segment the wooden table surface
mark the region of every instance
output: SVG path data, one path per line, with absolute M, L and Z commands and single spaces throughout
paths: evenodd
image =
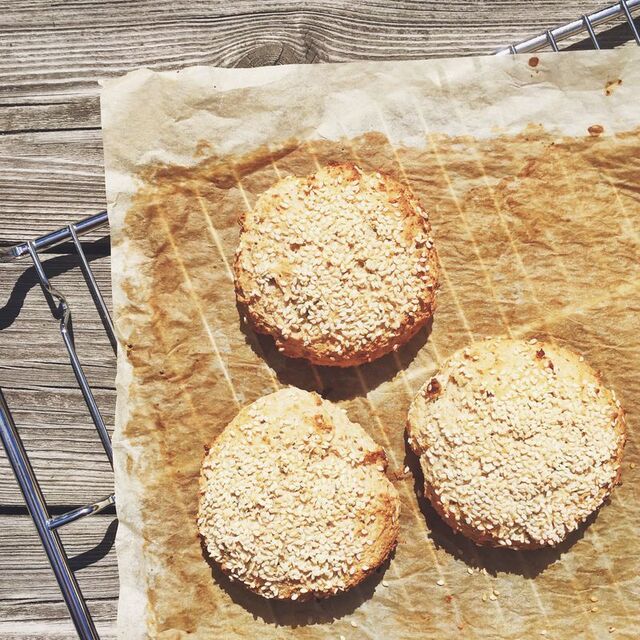
M 105 208 L 98 80 L 144 66 L 167 70 L 195 64 L 231 66 L 380 59 L 398 59 L 483 54 L 604 6 L 602 0 L 368 1 L 333 0 L 300 2 L 247 0 L 225 1 L 172 0 L 47 2 L 43 0 L 10 0 L 3 2 L 0 17 L 0 248 L 60 227 Z M 59 332 L 27 263 L 23 261 L 0 265 L 0 386 L 5 393 L 53 514 L 88 502 L 112 492 L 112 475 L 69 365 Z M 0 455 L 0 638 L 76 638 L 68 614 L 3 451 Z M 114 510 L 65 527 L 61 534 L 102 637 L 114 637 L 118 582 L 113 541 L 117 526 Z M 63 247 L 46 255 L 46 269 L 71 302 L 79 354 L 107 423 L 113 424 L 115 360 L 74 258 Z M 86 248 L 98 281 L 108 300 L 110 295 L 108 241 L 94 233 Z M 608 31 L 603 42 L 612 47 L 630 39 L 630 31 L 622 25 Z

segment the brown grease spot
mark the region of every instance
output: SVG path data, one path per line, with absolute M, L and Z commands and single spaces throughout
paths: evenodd
M 622 79 L 614 79 L 616 80 L 611 80 L 606 83 L 604 88 L 605 94 L 606 96 L 610 96 L 614 91 L 616 88 L 622 84 Z
M 521 170 L 518 175 L 521 177 L 529 177 L 533 172 L 536 166 L 536 159 L 529 159 L 525 165 Z
M 424 393 L 425 397 L 433 396 L 438 395 L 441 390 L 441 386 L 438 380 L 434 376 L 430 381 L 426 387 Z
M 604 128 L 603 126 L 598 124 L 595 124 L 588 127 L 588 131 L 591 136 L 596 137 L 600 135 L 604 132 Z
M 533 56 L 529 58 L 528 63 L 530 67 L 534 68 L 538 66 L 539 62 L 539 58 L 537 56 Z
M 197 142 L 196 147 L 194 153 L 194 158 L 199 158 L 207 155 L 211 155 L 213 148 L 213 144 L 209 141 L 205 139 L 202 139 Z

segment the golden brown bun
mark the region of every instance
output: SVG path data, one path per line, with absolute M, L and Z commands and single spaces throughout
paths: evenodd
M 303 600 L 312 597 L 327 597 L 354 587 L 384 562 L 396 545 L 400 504 L 398 493 L 385 474 L 387 461 L 384 451 L 357 424 L 350 421 L 343 410 L 311 393 L 294 388 L 287 388 L 264 397 L 243 409 L 214 442 L 204 459 L 201 473 L 198 527 L 209 554 L 227 574 L 258 594 L 268 598 Z
M 602 504 L 618 481 L 626 431 L 624 414 L 613 392 L 603 386 L 599 376 L 576 354 L 548 343 L 490 338 L 467 347 L 453 355 L 438 374 L 424 385 L 409 409 L 408 436 L 411 447 L 419 457 L 425 480 L 425 492 L 436 510 L 450 526 L 479 544 L 524 549 L 558 544 Z
M 427 215 L 407 188 L 392 178 L 378 173 L 364 173 L 353 164 L 328 165 L 309 177 L 287 176 L 260 196 L 253 209 L 244 216 L 235 263 L 237 300 L 256 331 L 273 336 L 279 350 L 288 356 L 305 358 L 319 365 L 352 366 L 371 361 L 406 343 L 433 315 L 438 278 L 438 263 Z

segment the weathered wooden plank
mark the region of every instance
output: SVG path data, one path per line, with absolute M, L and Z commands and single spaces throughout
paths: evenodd
M 29 600 L 22 602 L 0 604 L 0 637 L 4 640 L 77 640 L 77 635 L 70 620 L 68 612 L 63 602 L 39 602 L 35 604 Z M 116 638 L 115 619 L 117 604 L 115 600 L 88 599 L 87 603 L 92 614 L 99 634 L 102 640 Z
M 37 316 L 38 327 L 48 334 L 48 329 L 52 329 L 52 334 L 57 332 L 57 322 L 52 316 L 43 294 L 33 266 L 29 257 L 25 256 L 9 262 L 0 262 L 0 330 L 16 330 Z M 87 324 L 91 329 L 100 326 L 99 317 L 89 295 L 79 264 L 79 259 L 76 254 L 43 252 L 39 256 L 51 281 L 65 296 L 71 305 L 74 316 L 78 321 L 77 333 Z M 108 306 L 110 305 L 110 262 L 108 242 L 104 239 L 90 240 L 83 240 L 83 247 L 99 287 L 103 293 Z
M 23 441 L 48 503 L 53 506 L 61 504 L 79 506 L 105 496 L 113 491 L 113 474 L 101 444 L 78 389 L 9 389 L 5 387 L 4 392 Z M 23 507 L 24 503 L 6 456 L 0 455 L 0 514 L 4 505 Z M 94 388 L 94 395 L 108 426 L 113 425 L 113 409 L 115 405 L 115 392 L 111 390 L 102 390 Z
M 76 638 L 65 606 L 30 517 L 0 515 L 0 625 L 0 638 L 66 639 Z M 117 568 L 113 543 L 117 525 L 113 515 L 97 515 L 75 523 L 62 530 L 61 537 L 76 573 L 81 588 L 88 602 L 102 637 L 115 637 L 114 623 L 118 592 Z
M 4 104 L 0 101 L 0 131 L 7 133 L 49 130 L 85 129 L 92 128 L 96 129 L 100 127 L 100 118 L 99 99 L 98 95 L 59 97 L 50 97 L 42 102 L 28 102 L 24 100 L 21 102 Z
M 183 63 L 232 65 L 248 51 L 266 43 L 281 42 L 297 52 L 301 61 L 306 59 L 310 49 L 320 60 L 338 61 L 360 57 L 406 57 L 410 55 L 459 54 L 463 49 L 479 53 L 511 40 L 567 20 L 603 4 L 597 0 L 571 0 L 567 2 L 448 2 L 345 2 L 340 0 L 307 2 L 264 2 L 258 4 L 251 0 L 233 3 L 211 2 L 205 5 L 183 2 L 163 6 L 149 2 L 120 4 L 115 13 L 108 2 L 83 3 L 82 11 L 64 7 L 51 8 L 47 3 L 16 3 L 4 18 L 8 35 L 12 36 L 14 55 L 24 60 L 25 56 L 47 53 L 50 61 L 46 71 L 50 78 L 65 81 L 70 76 L 93 79 L 98 62 L 102 71 L 116 73 L 132 64 L 173 65 L 178 53 Z M 19 74 L 20 83 L 26 83 L 40 68 L 34 62 Z M 59 46 L 62 31 L 70 48 L 66 51 Z M 38 39 L 27 39 L 35 33 Z
M 105 208 L 104 180 L 102 146 L 99 130 L 32 132 L 7 135 L 0 135 L 0 213 L 0 243 L 8 244 L 43 234 L 92 214 Z
M 53 575 L 31 519 L 27 516 L 14 516 L 0 515 L 0 570 L 4 579 L 0 582 L 0 606 L 5 603 L 30 601 L 54 602 L 61 599 L 58 586 Z M 60 530 L 61 539 L 84 594 L 88 598 L 103 599 L 116 599 L 118 594 L 118 580 L 114 545 L 117 523 L 114 515 L 98 514 L 73 523 Z
M 74 379 L 69 366 L 58 366 L 69 362 L 59 330 L 59 321 L 52 316 L 28 257 L 11 263 L 0 263 L 0 375 L 0 385 L 11 386 L 16 385 L 74 386 Z M 44 254 L 44 264 L 53 284 L 66 296 L 71 308 L 76 347 L 90 380 L 97 385 L 113 387 L 115 359 L 102 324 L 81 274 L 76 256 Z M 89 256 L 93 271 L 109 306 L 110 303 L 110 285 L 109 258 Z

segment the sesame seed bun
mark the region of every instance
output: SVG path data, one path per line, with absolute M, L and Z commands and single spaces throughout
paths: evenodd
M 350 421 L 343 410 L 322 399 L 316 394 L 292 388 L 287 388 L 264 397 L 243 409 L 214 442 L 204 459 L 201 473 L 198 527 L 209 554 L 229 576 L 242 582 L 250 590 L 267 598 L 305 600 L 314 597 L 324 598 L 354 587 L 384 562 L 396 545 L 400 504 L 398 493 L 385 474 L 387 462 L 384 451 L 357 424 Z
M 600 377 L 579 356 L 547 342 L 492 339 L 470 345 L 454 354 L 439 373 L 424 385 L 409 409 L 408 436 L 411 447 L 419 457 L 425 480 L 425 493 L 448 525 L 480 544 L 525 549 L 558 544 L 602 504 L 618 481 L 626 431 L 624 414 L 613 392 L 603 386 Z
M 428 217 L 409 189 L 390 177 L 377 173 L 365 173 L 353 164 L 328 165 L 308 177 L 287 176 L 262 194 L 251 211 L 244 215 L 235 263 L 237 299 L 255 330 L 273 337 L 279 350 L 288 356 L 305 358 L 319 365 L 352 366 L 371 361 L 406 343 L 433 315 L 438 277 L 438 264 Z

